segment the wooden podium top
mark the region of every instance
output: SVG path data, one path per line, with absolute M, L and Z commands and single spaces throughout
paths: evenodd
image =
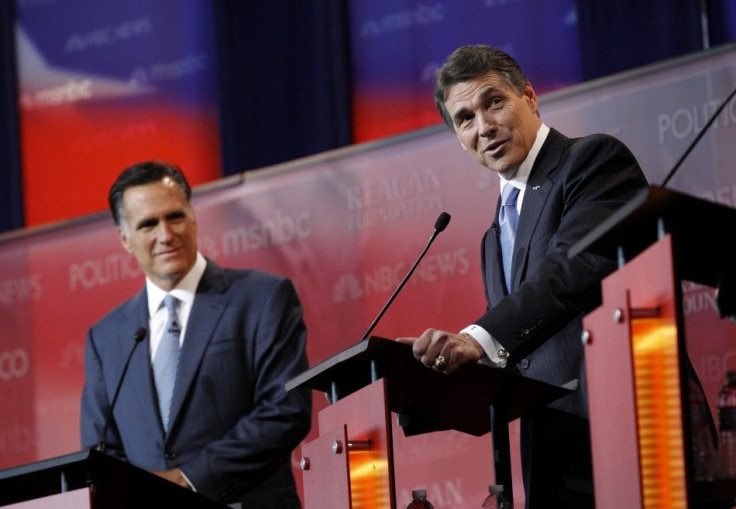
M 406 424 L 403 428 L 407 435 L 451 429 L 478 436 L 488 433 L 491 427 L 490 408 L 506 413 L 508 421 L 514 420 L 535 407 L 545 405 L 577 389 L 577 380 L 563 387 L 545 383 L 500 369 L 479 364 L 464 365 L 452 375 L 444 375 L 424 366 L 414 358 L 409 345 L 378 337 L 371 337 L 338 353 L 321 363 L 286 382 L 286 390 L 303 386 L 343 398 L 380 378 L 387 378 L 388 409 L 401 415 Z

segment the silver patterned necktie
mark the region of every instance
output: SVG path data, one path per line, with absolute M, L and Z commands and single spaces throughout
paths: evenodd
M 165 298 L 163 302 L 168 314 L 168 318 L 161 341 L 157 349 L 153 366 L 154 376 L 158 397 L 160 414 L 164 429 L 168 432 L 169 416 L 179 357 L 179 348 L 181 327 L 178 320 L 177 309 L 179 302 L 177 298 L 169 294 Z
M 502 190 L 501 209 L 499 213 L 500 239 L 502 254 L 504 275 L 507 291 L 511 290 L 511 280 L 512 258 L 519 216 L 516 207 L 516 201 L 520 191 L 519 189 L 510 184 L 506 184 Z

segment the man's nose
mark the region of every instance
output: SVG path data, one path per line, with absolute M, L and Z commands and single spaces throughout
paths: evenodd
M 480 136 L 490 136 L 495 132 L 497 125 L 493 117 L 489 115 L 484 112 L 480 112 L 477 119 L 478 131 Z
M 160 221 L 158 225 L 158 237 L 159 241 L 165 241 L 170 240 L 173 236 L 173 230 L 167 221 Z

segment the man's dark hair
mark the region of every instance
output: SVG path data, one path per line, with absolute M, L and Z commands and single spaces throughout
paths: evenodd
M 454 132 L 455 128 L 450 114 L 445 107 L 446 95 L 451 87 L 457 84 L 481 77 L 492 71 L 496 73 L 521 95 L 528 80 L 526 74 L 512 57 L 503 51 L 487 45 L 469 45 L 460 47 L 452 53 L 442 67 L 435 72 L 434 93 L 435 102 L 444 122 Z
M 123 194 L 128 188 L 157 182 L 169 177 L 179 186 L 187 202 L 190 202 L 192 190 L 185 176 L 179 167 L 171 163 L 155 160 L 138 163 L 123 170 L 111 187 L 108 196 L 109 205 L 115 225 L 120 227 Z

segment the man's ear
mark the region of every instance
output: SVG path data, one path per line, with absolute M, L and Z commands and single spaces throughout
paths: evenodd
M 129 240 L 122 228 L 119 228 L 118 231 L 120 240 L 122 245 L 126 251 L 130 253 L 132 252 L 132 248 L 130 245 Z
M 527 82 L 524 88 L 523 94 L 535 113 L 539 114 L 538 113 L 538 99 L 536 93 L 532 87 L 531 83 Z

